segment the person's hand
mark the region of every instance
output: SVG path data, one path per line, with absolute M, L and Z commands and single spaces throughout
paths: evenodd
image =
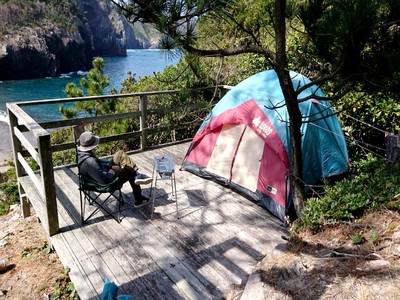
M 120 169 L 121 168 L 117 165 L 113 165 L 111 168 L 114 172 L 114 173 L 119 171 Z

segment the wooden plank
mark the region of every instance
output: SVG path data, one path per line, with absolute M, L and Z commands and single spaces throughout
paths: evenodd
M 63 190 L 63 193 L 57 193 L 59 201 L 65 205 L 60 205 L 59 214 L 60 218 L 60 233 L 57 235 L 62 235 L 68 245 L 73 249 L 71 253 L 73 257 L 74 265 L 70 266 L 74 284 L 78 294 L 89 295 L 88 299 L 97 298 L 101 295 L 106 276 L 110 274 L 110 272 L 103 273 L 105 269 L 107 269 L 98 252 L 90 240 L 92 238 L 95 243 L 97 240 L 96 236 L 88 237 L 87 234 L 80 225 L 80 219 L 78 222 L 73 216 L 76 214 L 72 214 L 67 210 L 70 206 L 65 203 L 69 203 L 68 191 Z M 67 260 L 62 263 L 65 265 L 72 260 Z M 89 282 L 84 279 L 88 276 Z M 63 185 L 64 189 L 67 185 Z M 56 251 L 59 250 L 55 246 Z M 94 290 L 96 294 L 92 294 Z M 63 261 L 62 257 L 59 258 Z
M 64 267 L 70 269 L 69 276 L 79 294 L 80 299 L 100 299 L 96 296 L 97 292 L 94 287 L 90 279 L 92 274 L 87 274 L 80 263 L 75 250 L 76 241 L 71 243 L 67 237 L 65 233 L 60 233 L 51 237 L 50 236 L 50 241 L 54 248 Z M 67 225 L 63 218 L 60 218 L 60 226 L 66 227 Z
M 112 237 L 119 233 L 121 228 L 113 232 L 109 233 L 112 228 L 121 226 L 113 220 L 102 220 L 98 219 L 98 222 L 89 226 L 95 231 L 96 231 L 99 238 L 101 240 L 104 242 L 105 240 L 109 241 L 107 246 L 111 247 L 117 243 L 119 238 L 125 240 L 129 235 L 118 236 L 114 239 Z M 135 243 L 137 246 L 131 243 L 125 245 L 125 249 L 124 251 L 135 248 L 137 249 L 139 244 L 136 241 Z M 125 268 L 127 268 L 126 261 L 121 255 L 122 251 L 120 249 L 118 259 L 119 263 L 123 262 Z M 154 285 L 154 282 L 158 282 L 158 280 L 154 280 L 151 283 L 147 282 L 142 289 L 142 291 L 148 289 L 149 285 Z M 107 249 L 97 244 L 97 250 L 101 252 L 109 251 Z M 125 283 L 116 282 L 123 285 L 125 289 L 129 287 L 130 283 L 127 287 L 126 281 L 127 279 L 125 275 Z M 68 182 L 65 182 L 65 187 L 69 187 L 72 185 Z M 130 286 L 130 290 L 134 290 L 134 286 Z M 143 266 L 147 266 L 148 263 L 147 260 Z M 115 259 L 113 268 L 117 267 L 116 266 Z M 98 229 L 97 226 L 102 226 L 102 229 Z M 112 252 L 116 251 L 116 249 L 109 250 Z M 137 261 L 131 264 L 137 265 Z M 69 177 L 69 176 L 65 177 L 64 175 L 64 180 Z M 131 203 L 133 207 L 133 199 Z M 105 225 L 108 221 L 109 225 Z M 159 295 L 159 292 L 157 292 L 156 295 Z M 151 299 L 150 294 L 148 299 Z M 130 242 L 133 242 L 130 238 Z M 166 294 L 165 290 L 163 294 Z M 84 229 L 86 230 L 87 225 Z M 129 251 L 126 252 L 129 253 Z
M 232 283 L 237 284 L 241 284 L 242 280 L 248 275 L 244 269 L 237 266 L 235 262 L 225 257 L 224 253 L 230 250 L 233 246 L 231 240 L 235 238 L 227 229 L 217 223 L 214 222 L 202 217 L 201 212 L 196 212 L 189 215 L 185 221 L 189 223 L 192 227 L 198 228 L 203 226 L 207 230 L 202 231 L 201 235 L 207 242 L 210 246 L 205 249 L 203 249 L 210 258 L 214 259 L 214 262 L 218 265 L 215 269 Z M 237 258 L 241 257 L 239 254 Z
M 203 283 L 203 279 L 199 278 L 199 274 L 195 270 L 188 268 L 187 264 L 184 264 L 181 258 L 175 252 L 173 248 L 164 237 L 164 236 L 157 231 L 144 235 L 142 235 L 139 241 L 146 250 L 148 251 L 152 258 L 157 264 L 175 284 L 179 289 L 182 292 L 190 299 L 204 299 L 211 298 L 206 287 Z M 158 245 L 164 251 L 154 251 L 154 245 Z
M 80 225 L 81 220 L 80 216 L 80 205 L 79 190 L 77 180 L 77 174 L 70 174 L 67 169 L 61 169 L 54 172 L 54 177 L 56 184 L 57 198 L 59 202 L 64 208 L 64 210 L 68 213 L 73 224 Z
M 118 251 L 115 247 L 117 240 L 113 237 L 116 235 L 109 230 L 115 226 L 119 228 L 116 232 L 120 231 L 120 225 L 112 219 L 107 219 L 103 216 L 96 218 L 96 222 L 91 223 L 85 226 L 81 229 L 90 236 L 93 241 L 93 236 L 97 236 L 95 240 L 99 241 L 94 245 L 109 268 L 113 272 L 113 276 L 109 275 L 108 278 L 113 281 L 125 291 L 131 291 L 135 289 L 135 287 L 131 281 L 132 277 L 131 272 L 127 273 L 127 269 L 133 271 L 133 267 L 128 263 L 129 260 L 123 258 L 122 253 L 127 249 Z M 70 182 L 72 177 L 70 175 L 66 176 L 61 176 L 64 180 L 63 192 L 70 198 L 74 188 L 72 187 L 74 184 Z M 147 283 L 142 290 L 148 289 L 149 283 Z M 133 199 L 129 202 L 133 208 Z M 125 246 L 131 248 L 132 248 L 132 244 Z M 126 236 L 120 238 L 126 239 Z M 59 176 L 61 172 L 57 172 Z M 77 205 L 73 205 L 75 209 Z M 77 186 L 74 187 L 77 191 Z M 70 205 L 65 205 L 70 207 Z
M 15 103 L 7 103 L 7 108 L 12 111 L 12 112 L 18 120 L 18 126 L 23 125 L 36 137 L 48 134 L 48 132 L 44 129 L 30 116 L 20 107 L 19 106 L 20 103 L 25 103 L 23 102 L 18 103 L 14 102 Z
M 49 234 L 49 230 L 48 226 L 47 217 L 45 206 L 43 201 L 42 198 L 37 190 L 37 189 L 34 182 L 32 182 L 31 178 L 27 176 L 23 176 L 18 178 L 18 182 L 22 187 L 25 192 L 26 197 L 28 197 L 29 201 L 33 207 L 37 215 L 43 224 L 47 233 L 48 234 Z
M 56 195 L 54 183 L 54 174 L 52 157 L 52 153 L 50 149 L 50 134 L 38 136 L 39 144 L 39 155 L 40 159 L 39 163 L 40 167 L 43 190 L 44 203 L 46 208 L 49 230 L 50 237 L 51 236 L 57 233 L 59 229 L 59 225 L 57 207 Z
M 137 229 L 142 233 L 136 238 L 143 248 L 163 271 L 169 279 L 173 281 L 180 291 L 190 299 L 206 299 L 210 297 L 206 288 L 201 281 L 198 274 L 193 270 L 182 262 L 179 254 L 175 251 L 173 246 L 169 242 L 158 230 L 151 229 L 151 221 Z M 121 223 L 129 231 L 133 229 L 129 223 Z M 158 250 L 162 248 L 162 252 Z
M 70 268 L 70 277 L 75 286 L 76 290 L 82 299 L 98 299 L 102 292 L 102 287 L 104 283 L 104 279 L 97 270 L 97 266 L 93 264 L 87 251 L 85 251 L 85 245 L 81 243 L 81 234 L 77 232 L 75 233 L 73 228 L 70 224 L 69 220 L 64 218 L 68 215 L 64 213 L 60 217 L 60 223 L 62 230 L 60 233 L 55 236 L 51 237 L 55 249 L 63 265 Z
M 141 247 L 140 243 L 136 240 L 135 235 L 131 235 L 123 226 L 107 226 L 103 223 L 100 223 L 106 233 L 112 236 L 117 246 L 111 244 L 108 246 L 113 247 L 114 252 L 124 264 L 126 272 L 131 276 L 133 284 L 127 292 L 130 294 L 135 296 L 135 299 L 181 299 L 177 290 L 173 288 L 173 284 L 157 266 L 146 251 Z M 122 221 L 123 223 L 131 221 L 127 219 Z M 154 249 L 154 251 L 158 251 L 160 249 Z
M 222 221 L 213 226 L 225 234 L 234 234 L 236 235 L 243 231 L 247 233 L 247 235 L 251 235 L 253 241 L 251 246 L 256 249 L 258 244 L 262 244 L 273 239 L 280 239 L 280 235 L 271 236 L 269 232 L 277 232 L 276 224 L 270 223 L 263 213 L 265 212 L 260 208 L 258 213 L 251 214 L 247 213 L 247 210 L 242 206 L 235 204 L 235 200 L 226 196 L 217 194 L 219 197 L 213 197 L 219 201 L 209 205 L 216 208 L 211 207 L 205 213 L 201 215 L 201 217 L 214 223 L 217 219 Z M 208 197 L 213 198 L 212 192 L 212 189 L 208 189 L 210 194 Z M 262 223 L 258 226 L 254 226 L 256 223 Z M 265 222 L 259 221 L 257 220 L 263 220 L 265 217 Z M 247 220 L 251 220 L 251 225 Z
M 35 185 L 36 189 L 41 196 L 42 198 L 44 193 L 43 191 L 43 187 L 41 182 L 37 177 L 37 176 L 31 168 L 28 163 L 23 156 L 19 153 L 17 153 L 17 157 L 19 162 L 22 166 L 28 175 L 30 179 L 33 183 Z
M 22 133 L 17 127 L 14 127 L 14 133 L 21 143 L 23 147 L 25 147 L 35 161 L 39 164 L 40 164 L 39 154 L 31 143 Z
M 119 287 L 118 292 L 132 295 L 137 299 L 196 299 L 223 298 L 232 284 L 240 284 L 248 277 L 250 270 L 258 260 L 268 253 L 280 241 L 280 234 L 283 230 L 275 219 L 269 219 L 270 215 L 262 208 L 244 198 L 212 181 L 206 180 L 187 172 L 176 171 L 179 209 L 182 217 L 178 220 L 175 214 L 175 204 L 172 200 L 169 183 L 161 181 L 157 193 L 160 197 L 156 206 L 158 214 L 154 220 L 148 220 L 151 210 L 149 205 L 139 209 L 132 208 L 133 200 L 131 188 L 127 183 L 123 188 L 126 202 L 123 206 L 124 219 L 119 224 L 101 213 L 83 227 L 80 226 L 80 208 L 77 182 L 76 167 L 58 169 L 55 174 L 62 226 L 61 233 L 57 234 L 57 248 L 64 247 L 60 252 L 60 256 L 68 256 L 63 262 L 72 266 L 73 270 L 71 277 L 83 299 L 99 297 L 106 277 L 115 282 Z M 152 174 L 152 157 L 162 154 L 169 155 L 177 159 L 186 153 L 187 145 L 175 145 L 167 148 L 131 154 L 143 173 Z M 149 186 L 142 186 L 142 192 L 147 195 L 150 191 Z
M 189 227 L 179 222 L 159 222 L 160 228 L 159 229 L 165 236 L 184 257 L 184 261 L 188 261 L 191 265 L 195 266 L 196 270 L 205 278 L 212 278 L 212 280 L 208 279 L 205 284 L 210 293 L 215 297 L 222 297 L 220 287 L 226 287 L 232 284 L 231 276 L 226 276 L 225 270 L 221 269 L 215 258 L 220 255 L 214 251 L 213 246 L 205 239 L 203 237 L 209 229 L 200 227 L 195 227 L 193 224 Z
M 215 233 L 215 231 L 210 235 L 213 237 L 218 236 L 217 241 L 223 240 L 227 237 L 224 237 L 224 231 L 226 236 L 233 233 L 232 239 L 234 242 L 234 244 L 230 244 L 226 250 L 225 249 L 223 253 L 219 253 L 219 255 L 227 255 L 229 261 L 229 257 L 243 257 L 244 251 L 246 255 L 248 252 L 251 255 L 247 255 L 249 259 L 244 265 L 246 269 L 250 269 L 249 268 L 255 260 L 253 259 L 260 259 L 262 256 L 262 252 L 259 252 L 262 248 L 258 246 L 258 240 L 256 244 L 250 239 L 246 238 L 246 233 L 242 233 L 243 227 L 236 226 L 231 226 L 228 228 L 225 226 L 223 226 L 219 229 L 223 231 L 218 234 Z M 210 222 L 218 220 L 219 216 L 214 213 L 213 212 L 214 216 L 205 218 L 210 220 Z M 196 227 L 201 225 L 200 221 L 199 225 L 193 222 L 193 218 L 192 217 L 190 223 Z M 224 224 L 225 223 L 235 222 L 233 220 L 225 220 Z M 207 206 L 206 210 L 210 210 L 212 213 L 213 209 Z M 226 211 L 226 208 L 221 208 L 221 211 Z M 243 220 L 237 217 L 241 215 L 236 215 L 236 219 Z M 203 218 L 204 214 L 202 214 L 201 220 L 206 220 Z M 255 245 L 259 250 L 254 249 Z M 209 212 L 205 214 L 209 216 Z M 237 238 L 239 235 L 241 239 Z M 232 251 L 233 248 L 236 252 Z M 220 226 L 218 225 L 213 227 Z M 248 241 L 244 242 L 243 240 Z M 206 223 L 202 223 L 203 225 Z
M 237 258 L 246 256 L 248 258 L 246 262 L 242 264 L 247 271 L 255 263 L 255 259 L 260 259 L 262 256 L 262 252 L 258 251 L 263 248 L 258 246 L 258 250 L 252 248 L 253 242 L 249 246 L 246 240 L 245 234 L 242 234 L 241 229 L 239 229 L 240 232 L 229 238 L 229 235 L 223 235 L 216 233 L 214 229 L 209 235 L 214 238 L 214 248 L 208 248 L 207 252 L 215 250 L 213 255 L 209 253 L 204 257 L 219 257 L 220 262 L 225 257 L 227 262 L 232 261 L 235 257 Z M 234 266 L 230 263 L 224 263 L 221 268 L 213 266 L 213 268 L 217 270 L 227 278 L 231 278 L 230 274 L 226 274 L 226 270 L 221 270 L 230 265 L 229 269 L 233 270 L 239 266 Z M 193 247 L 192 243 L 190 243 L 191 239 L 189 235 L 202 237 L 207 236 L 207 232 L 202 231 L 201 233 L 198 232 L 194 234 L 189 232 L 187 234 L 188 236 L 182 244 L 188 243 Z M 179 226 L 179 228 L 171 229 L 171 234 L 169 238 L 178 236 L 185 226 Z M 204 223 L 197 223 L 192 220 L 187 224 L 193 228 L 200 228 L 206 224 Z M 218 245 L 219 242 L 227 239 L 232 241 L 224 246 Z M 240 284 L 241 282 L 247 275 L 247 273 L 242 276 L 243 277 L 236 278 L 235 283 Z M 165 234 L 169 234 L 164 225 L 162 229 Z M 177 245 L 180 241 L 174 240 L 173 244 Z M 195 243 L 200 242 L 197 237 Z M 192 256 L 199 257 L 199 253 Z M 214 281 L 217 279 L 213 276 Z M 268 251 L 267 247 L 264 251 Z
M 176 251 L 176 247 L 169 242 L 165 237 L 162 230 L 154 227 L 153 222 L 148 221 L 139 227 L 132 228 L 130 223 L 121 222 L 128 232 L 132 232 L 135 228 L 141 234 L 135 237 L 151 257 L 163 271 L 177 286 L 181 292 L 191 299 L 200 297 L 200 298 L 204 297 L 208 298 L 209 293 L 205 287 L 209 282 L 199 274 L 193 266 L 187 264 L 184 259 L 178 251 Z M 163 249 L 161 252 L 158 250 Z M 143 213 L 148 214 L 149 212 Z
M 222 240 L 224 240 L 220 233 L 218 233 L 206 224 L 202 223 L 198 224 L 194 222 L 188 222 L 187 226 L 181 223 L 175 228 L 173 228 L 169 233 L 164 223 L 163 222 L 160 231 L 173 242 L 170 242 L 176 246 L 174 247 L 179 247 L 184 250 L 190 251 L 186 246 L 188 244 L 191 250 L 194 244 L 202 243 L 202 244 L 207 250 L 205 251 L 199 248 L 198 252 L 195 251 L 186 256 L 185 260 L 190 260 L 200 268 L 208 270 L 205 273 L 209 275 L 214 273 L 212 283 L 218 282 L 221 277 L 230 281 L 230 284 L 233 282 L 239 284 L 244 277 L 231 276 L 231 274 L 227 274 L 226 270 L 221 269 L 218 265 L 213 262 L 215 258 L 221 259 L 221 255 L 225 251 L 221 251 L 221 246 L 217 244 Z M 187 231 L 186 237 L 180 234 L 186 230 L 183 228 L 193 228 L 191 229 L 206 228 L 200 232 L 188 230 Z M 208 236 L 212 237 L 213 242 L 210 245 L 209 242 L 202 242 L 203 237 L 207 237 Z M 231 265 L 230 269 L 235 269 L 235 266 Z M 207 269 L 211 265 L 212 271 Z M 183 240 L 180 243 L 178 236 Z M 168 225 L 174 224 L 169 222 Z M 207 260 L 207 257 L 212 259 Z M 204 259 L 201 259 L 202 255 Z M 247 274 L 243 275 L 247 277 Z M 225 284 L 227 287 L 229 284 Z M 208 286 L 209 290 L 210 286 Z
M 227 191 L 222 185 L 216 185 L 215 188 L 209 190 L 209 192 L 218 195 L 218 199 L 223 201 L 219 201 L 215 204 L 223 207 L 226 203 L 229 206 L 223 209 L 229 217 L 230 216 L 233 220 L 237 218 L 237 214 L 244 214 L 243 219 L 251 219 L 253 226 L 246 229 L 250 231 L 257 232 L 258 237 L 266 240 L 266 238 L 270 239 L 281 240 L 281 236 L 287 235 L 287 231 L 284 226 L 283 222 L 274 216 L 269 212 L 246 198 L 240 197 L 235 197 L 236 193 L 230 190 Z M 262 215 L 262 217 L 253 218 L 256 215 Z M 225 198 L 228 199 L 232 199 L 229 201 L 224 201 Z M 225 197 L 225 193 L 229 194 Z

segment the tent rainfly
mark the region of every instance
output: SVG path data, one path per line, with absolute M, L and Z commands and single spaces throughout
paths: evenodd
M 251 76 L 234 87 L 219 101 L 202 124 L 192 141 L 182 165 L 182 169 L 213 180 L 228 187 L 254 201 L 267 209 L 282 220 L 293 209 L 290 173 L 291 163 L 291 147 L 288 114 L 277 74 L 274 70 L 267 70 Z M 329 101 L 315 100 L 325 96 L 316 85 L 311 85 L 298 95 L 299 105 L 303 117 L 302 134 L 303 179 L 306 185 L 312 185 L 322 179 L 348 172 L 349 164 L 347 149 L 340 123 Z M 294 88 L 298 89 L 311 82 L 307 78 L 294 72 L 290 72 Z

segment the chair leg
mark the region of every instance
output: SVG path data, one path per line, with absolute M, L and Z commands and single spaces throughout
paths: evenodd
M 176 209 L 177 219 L 179 219 L 179 211 L 178 206 L 177 195 L 176 182 L 175 173 L 173 173 L 171 177 L 173 177 L 173 188 L 172 186 L 174 196 L 175 196 Z
M 156 195 L 155 195 L 157 184 L 157 177 L 155 177 L 154 182 L 154 188 L 152 185 L 150 194 L 151 208 L 151 214 L 150 218 L 152 221 L 154 213 L 155 201 Z M 153 174 L 154 176 L 154 172 L 153 170 Z
M 123 191 L 119 190 L 119 194 L 117 199 L 118 211 L 117 222 L 120 223 L 122 221 L 121 216 L 121 204 L 124 203 L 122 192 Z
M 121 222 L 121 202 L 123 202 L 122 192 L 121 190 L 115 192 L 119 192 L 118 196 L 113 193 L 109 193 L 109 195 L 103 200 L 99 199 L 102 193 L 98 193 L 94 198 L 90 197 L 90 191 L 82 191 L 85 195 L 84 199 L 81 203 L 81 220 L 82 224 L 86 223 L 87 219 L 88 220 L 101 209 L 119 223 Z M 117 216 L 104 205 L 108 202 L 107 201 L 112 197 L 114 197 L 118 203 L 117 204 Z M 90 204 L 95 204 L 96 208 L 93 210 L 89 216 L 85 218 L 84 214 L 85 212 L 85 204 L 87 200 Z
M 86 199 L 84 198 L 83 200 L 82 194 L 82 190 L 80 190 L 80 199 L 81 215 L 81 225 L 85 224 L 84 223 L 84 217 L 85 207 L 85 203 Z

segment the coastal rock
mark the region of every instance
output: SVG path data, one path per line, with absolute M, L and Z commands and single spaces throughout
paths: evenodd
M 95 1 L 91 0 L 78 0 L 78 3 L 85 15 L 91 30 L 93 42 L 94 55 L 101 56 L 125 56 L 128 43 L 130 48 L 142 48 L 139 43 L 135 38 L 133 30 L 131 26 L 122 15 L 118 14 L 114 5 L 110 1 L 102 0 Z
M 54 76 L 61 72 L 67 72 L 77 69 L 90 69 L 93 53 L 90 28 L 83 19 L 72 14 L 73 5 L 56 7 L 39 2 L 10 1 L 0 6 L 0 24 L 3 29 L 0 33 L 0 80 L 21 79 L 27 79 Z M 60 15 L 61 11 L 65 14 Z
M 148 42 L 149 41 L 145 38 L 146 39 L 141 39 L 137 37 L 136 36 L 133 29 L 134 26 L 127 21 L 125 17 L 122 17 L 122 21 L 126 35 L 127 43 L 126 45 L 127 49 L 141 49 L 148 48 L 150 47 L 146 47 L 146 42 Z
M 0 80 L 17 79 L 25 79 L 56 76 L 60 72 L 68 72 L 80 68 L 84 69 L 91 68 L 92 50 L 91 43 L 83 38 L 89 34 L 86 29 L 87 28 L 78 26 L 74 32 L 67 32 L 65 28 L 50 25 L 45 28 L 22 28 L 15 36 L 7 35 L 2 42 L 0 57 Z
M 72 13 L 77 6 L 72 3 L 60 5 L 47 4 L 43 2 L 26 2 L 11 0 L 0 6 L 0 80 L 21 79 L 26 79 L 55 76 L 61 72 L 67 72 L 78 69 L 87 69 L 91 67 L 93 52 L 90 29 L 85 19 Z
M 113 4 L 105 0 L 78 0 L 74 2 L 69 2 L 63 6 L 42 2 L 26 2 L 15 0 L 11 0 L 0 6 L 0 80 L 27 79 L 49 77 L 54 77 L 64 73 L 81 70 L 85 71 L 90 70 L 93 56 L 125 56 L 127 47 L 142 48 L 142 43 L 136 39 L 132 27 L 123 16 L 118 14 Z

